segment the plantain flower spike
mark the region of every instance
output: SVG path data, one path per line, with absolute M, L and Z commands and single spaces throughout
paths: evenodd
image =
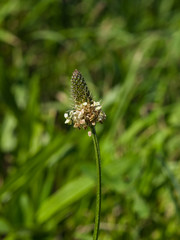
M 74 102 L 74 109 L 69 111 L 68 112 L 64 114 L 65 119 L 65 124 L 73 125 L 75 128 L 82 129 L 86 129 L 89 127 L 95 126 L 97 122 L 103 123 L 106 118 L 106 114 L 102 111 L 102 106 L 101 108 L 100 102 L 96 102 L 93 100 L 89 90 L 85 81 L 81 73 L 77 70 L 76 69 L 73 73 L 71 81 L 71 91 Z M 87 134 L 90 136 L 90 133 Z

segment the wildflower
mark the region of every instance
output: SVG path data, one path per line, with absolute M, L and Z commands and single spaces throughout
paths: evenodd
M 65 124 L 73 125 L 76 128 L 82 129 L 86 129 L 89 127 L 95 126 L 97 122 L 103 123 L 106 117 L 106 115 L 102 110 L 102 106 L 101 108 L 100 102 L 96 102 L 93 100 L 89 90 L 85 81 L 83 77 L 79 71 L 75 70 L 72 77 L 71 82 L 71 90 L 73 99 L 75 104 L 73 110 L 71 110 L 64 114 L 65 119 Z M 88 135 L 90 136 L 89 132 Z

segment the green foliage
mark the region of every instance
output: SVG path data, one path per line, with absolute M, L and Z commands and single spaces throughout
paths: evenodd
M 0 204 L 0 239 L 10 240 L 53 239 L 92 239 L 95 205 L 95 185 L 96 173 L 92 139 L 88 137 L 87 131 L 74 129 L 64 124 L 64 113 L 71 106 L 69 85 L 72 73 L 76 68 L 81 71 L 96 101 L 101 99 L 107 118 L 103 125 L 97 125 L 97 133 L 99 137 L 102 161 L 102 210 L 100 239 L 106 240 L 133 239 L 151 240 L 180 239 L 180 178 L 179 174 L 180 168 L 180 83 L 179 79 L 180 47 L 180 8 L 178 0 L 150 1 L 86 1 L 28 0 L 0 0 L 0 7 Z

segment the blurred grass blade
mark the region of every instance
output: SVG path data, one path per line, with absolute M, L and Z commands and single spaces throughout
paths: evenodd
M 12 82 L 6 77 L 7 71 L 5 71 L 5 65 L 4 60 L 0 58 L 0 100 L 2 100 L 2 103 L 15 115 L 17 119 L 19 119 L 21 115 L 21 112 L 16 103 L 15 97 L 14 96 L 11 90 L 12 90 Z
M 162 171 L 164 172 L 164 173 L 168 178 L 171 184 L 176 192 L 177 197 L 178 195 L 179 202 L 180 204 L 180 185 L 173 173 L 166 162 L 164 161 L 163 157 L 160 157 L 158 158 L 161 164 Z
M 4 42 L 5 43 L 9 44 L 13 46 L 17 46 L 20 42 L 20 40 L 15 35 L 8 31 L 3 29 L 0 29 L 0 41 Z
M 61 33 L 53 31 L 43 30 L 41 31 L 37 31 L 33 33 L 32 34 L 33 39 L 34 39 L 38 40 L 36 39 L 42 40 L 40 39 L 45 40 L 50 40 L 56 42 L 60 42 L 66 39 L 65 36 L 64 37 Z
M 41 206 L 37 214 L 38 222 L 42 223 L 46 221 L 52 217 L 55 214 L 62 209 L 68 206 L 79 199 L 83 197 L 94 185 L 94 184 L 93 180 L 85 176 L 83 176 L 79 178 L 72 181 L 68 183 L 53 195 L 46 200 L 45 201 Z
M 18 0 L 7 0 L 2 6 L 1 4 L 0 13 L 0 23 L 3 22 L 4 19 L 9 15 L 13 16 L 12 15 L 12 14 L 17 12 L 19 10 L 20 6 L 20 1 Z
M 60 147 L 62 143 L 62 139 L 58 137 L 58 138 L 54 139 L 50 144 L 43 149 L 37 154 L 33 157 L 28 160 L 18 171 L 9 178 L 1 188 L 0 191 L 0 197 L 4 200 L 11 198 L 13 193 L 21 188 L 26 186 L 29 182 L 33 180 L 35 175 L 36 174 L 45 167 L 48 162 L 55 157 L 59 160 L 63 159 L 70 151 L 72 149 L 72 145 L 71 144 L 67 144 Z
M 12 229 L 10 225 L 7 221 L 6 219 L 0 217 L 0 234 L 5 234 L 11 231 L 12 231 Z

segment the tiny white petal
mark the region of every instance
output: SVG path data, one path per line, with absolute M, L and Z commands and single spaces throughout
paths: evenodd
M 83 118 L 81 121 L 80 119 L 80 124 L 85 124 L 85 120 Z
M 96 106 L 99 106 L 100 104 L 100 102 L 94 102 L 95 107 Z
M 92 135 L 91 131 L 88 131 L 88 136 L 91 137 L 91 133 Z
M 80 120 L 83 114 L 81 112 L 78 114 L 78 117 Z
M 78 128 L 79 126 L 78 122 L 77 124 L 76 122 L 74 125 L 74 128 Z
M 68 118 L 68 114 L 66 112 L 64 115 L 65 118 Z
M 83 105 L 86 106 L 87 106 L 87 102 L 84 102 Z
M 100 110 L 102 107 L 100 105 L 96 107 L 96 110 Z
M 71 125 L 71 120 L 70 119 L 66 119 L 65 124 L 69 124 L 70 123 Z

